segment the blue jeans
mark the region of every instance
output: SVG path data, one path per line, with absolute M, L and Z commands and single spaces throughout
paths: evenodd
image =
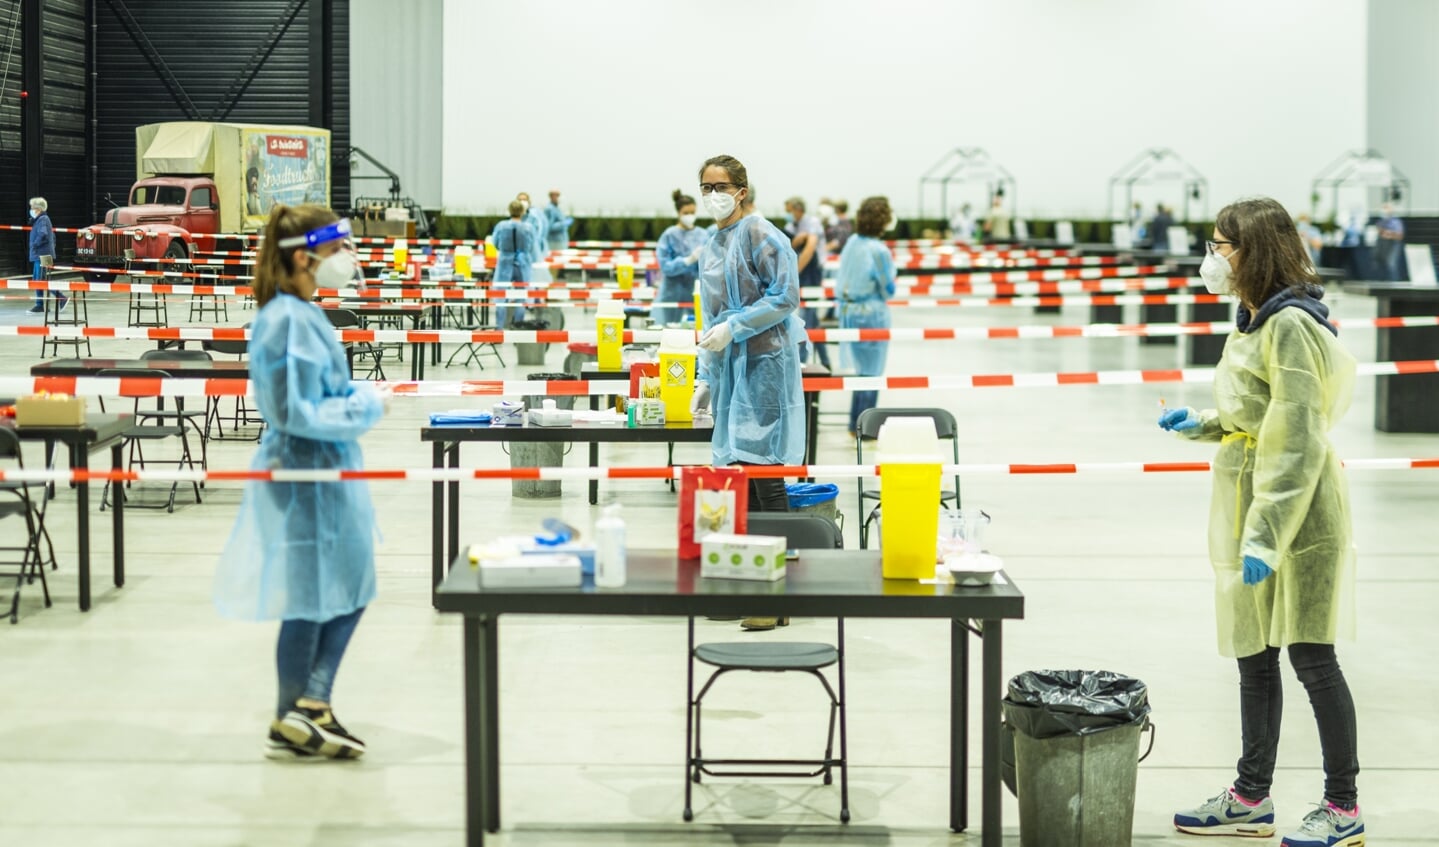
M 32 280 L 39 281 L 45 281 L 48 275 L 47 270 L 38 259 L 32 262 Z M 45 292 L 36 290 L 35 295 L 35 307 L 43 309 Z M 62 304 L 69 299 L 62 293 L 56 292 L 56 295 Z
M 879 393 L 877 390 L 861 391 L 853 391 L 848 428 L 851 433 L 857 433 L 858 421 L 859 417 L 866 411 L 877 407 Z
M 336 673 L 364 608 L 324 622 L 301 620 L 284 620 L 281 624 L 276 653 L 279 687 L 276 717 L 281 719 L 301 697 L 329 704 Z

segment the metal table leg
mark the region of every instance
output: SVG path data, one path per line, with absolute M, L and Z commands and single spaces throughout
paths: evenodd
M 447 483 L 449 488 L 448 501 L 448 554 L 444 563 L 446 567 L 455 560 L 459 552 L 459 513 L 460 509 L 459 500 L 460 488 L 458 480 Z M 461 442 L 453 442 L 448 444 L 449 456 L 449 467 L 453 469 L 459 469 Z
M 432 602 L 434 591 L 443 580 L 445 572 L 444 550 L 446 505 L 445 500 L 445 483 L 436 480 L 431 486 L 432 506 Z M 444 442 L 437 441 L 432 443 L 432 468 L 439 469 L 444 466 L 445 452 Z
M 124 502 L 123 496 L 117 496 L 113 505 L 112 520 L 112 528 L 114 583 L 117 588 L 123 587 L 125 579 Z M 122 439 L 111 447 L 112 470 L 124 470 L 124 443 Z
M 981 622 L 983 659 L 981 710 L 982 732 L 982 842 L 982 847 L 1001 847 L 1003 839 L 1002 824 L 1002 785 L 1000 771 L 1001 694 L 1003 688 L 1002 671 L 1002 620 L 985 620 Z
M 500 802 L 500 735 L 499 730 L 500 712 L 499 689 L 499 616 L 489 616 L 482 623 L 482 682 L 484 698 L 485 728 L 485 769 L 484 773 L 487 811 L 487 828 L 489 832 L 498 832 L 501 825 Z
M 78 548 L 79 605 L 80 611 L 88 611 L 91 606 L 91 589 L 89 517 L 89 482 L 81 481 L 76 484 Z M 72 470 L 88 470 L 88 445 L 72 441 L 68 446 L 70 451 L 70 465 Z M 123 496 L 120 483 L 115 483 L 116 500 Z
M 951 620 L 951 671 L 950 694 L 951 711 L 950 720 L 950 829 L 955 832 L 964 832 L 968 826 L 967 792 L 968 788 L 967 755 L 968 733 L 968 704 L 969 630 L 965 619 L 956 618 Z
M 465 775 L 466 789 L 466 844 L 470 847 L 484 847 L 485 815 L 482 771 L 485 758 L 485 735 L 481 716 L 483 688 L 483 652 L 481 648 L 483 624 L 479 618 L 466 614 L 463 625 L 465 692 L 464 690 L 466 761 Z

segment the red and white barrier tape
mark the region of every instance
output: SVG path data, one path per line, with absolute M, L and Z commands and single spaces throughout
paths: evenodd
M 810 377 L 802 380 L 805 392 L 873 390 L 955 390 L 1002 387 L 1053 387 L 1077 385 L 1121 385 L 1177 383 L 1202 384 L 1213 382 L 1214 368 L 1181 369 L 873 377 Z M 216 377 L 203 379 L 130 377 L 16 376 L 0 378 L 0 396 L 22 396 L 40 392 L 85 396 L 155 397 L 160 396 L 201 397 L 239 396 L 252 393 L 249 380 Z M 373 384 L 400 397 L 535 396 L 602 396 L 629 392 L 627 380 L 425 380 L 377 382 Z M 1439 359 L 1395 362 L 1360 363 L 1356 375 L 1365 377 L 1439 373 Z
M 351 470 L 86 470 L 0 470 L 0 481 L 33 483 L 100 482 L 240 482 L 319 483 L 355 481 L 436 483 L 493 480 L 535 480 L 570 481 L 680 478 L 683 468 L 671 467 L 641 467 L 427 468 Z M 965 464 L 940 466 L 942 476 L 1000 476 L 1205 473 L 1213 468 L 1209 461 L 1190 462 L 1104 462 L 1024 464 Z M 747 475 L 759 478 L 882 478 L 882 465 L 802 465 L 798 466 L 741 466 Z M 1439 470 L 1439 458 L 1367 458 L 1345 460 L 1342 466 L 1351 471 Z

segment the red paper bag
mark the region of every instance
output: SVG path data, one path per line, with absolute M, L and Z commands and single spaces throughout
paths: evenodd
M 648 396 L 658 397 L 659 367 L 658 362 L 647 362 L 643 363 L 632 363 L 630 370 L 630 389 L 629 398 L 633 400 Z M 646 379 L 653 380 L 654 392 L 648 395 L 642 392 L 641 382 Z
M 678 523 L 679 555 L 682 560 L 700 557 L 702 539 L 711 533 L 729 533 L 744 534 L 747 522 L 748 479 L 743 470 L 736 468 L 686 467 L 681 469 L 681 480 Z

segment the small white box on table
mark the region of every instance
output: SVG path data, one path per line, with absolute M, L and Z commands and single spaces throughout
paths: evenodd
M 740 579 L 758 581 L 778 581 L 786 576 L 786 541 L 785 537 L 713 533 L 702 539 L 701 578 Z

